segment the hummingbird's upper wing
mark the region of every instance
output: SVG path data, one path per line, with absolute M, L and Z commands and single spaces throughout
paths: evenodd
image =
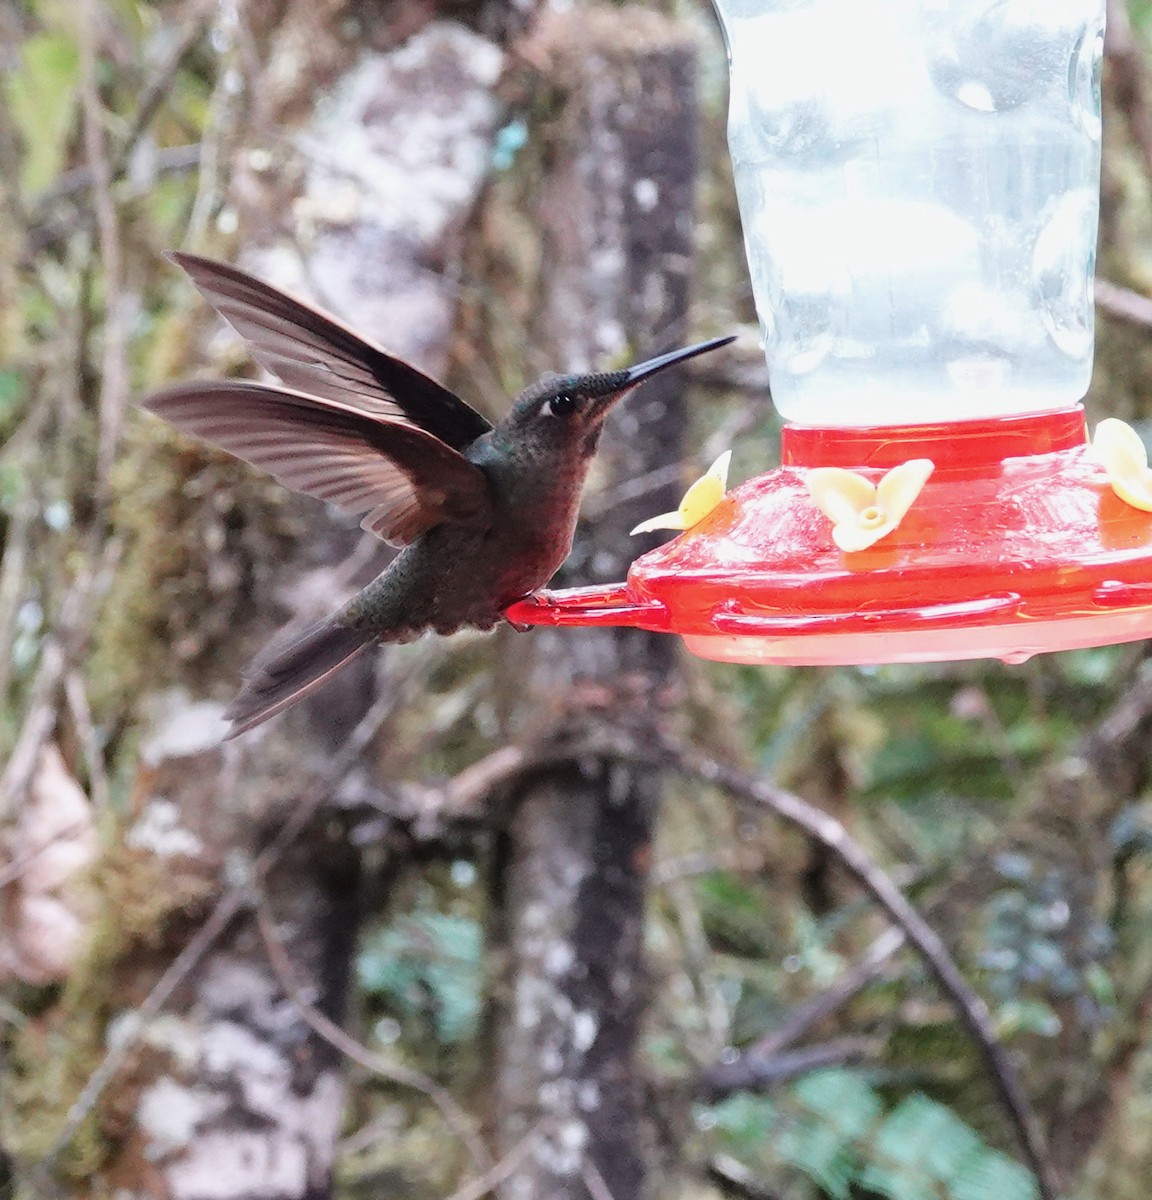
M 208 301 L 244 338 L 257 361 L 290 388 L 312 395 L 326 398 L 368 414 L 414 425 L 461 452 L 492 425 L 467 403 L 413 366 L 375 346 L 331 316 L 284 293 L 235 267 L 183 252 L 169 252 L 169 257 L 185 270 Z
M 487 525 L 492 506 L 487 478 L 477 467 L 437 437 L 402 420 L 368 414 L 342 403 L 247 381 L 223 380 L 184 382 L 149 397 L 142 405 L 183 431 L 194 434 L 265 470 L 290 489 L 322 499 L 352 512 L 366 512 L 362 526 L 395 545 L 405 545 L 430 528 L 447 520 Z

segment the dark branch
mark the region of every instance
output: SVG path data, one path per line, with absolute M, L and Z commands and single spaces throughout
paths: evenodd
M 821 1021 L 835 1012 L 860 991 L 878 974 L 883 966 L 907 941 L 904 931 L 891 926 L 872 943 L 858 961 L 829 987 L 795 1010 L 779 1028 L 764 1036 L 744 1052 L 762 1058 L 777 1055 L 788 1046 L 797 1042 Z
M 739 1090 L 758 1091 L 769 1090 L 785 1082 L 817 1070 L 856 1063 L 874 1055 L 877 1048 L 876 1042 L 864 1038 L 850 1037 L 774 1055 L 766 1056 L 752 1052 L 744 1052 L 731 1062 L 714 1064 L 701 1075 L 697 1087 L 699 1096 L 709 1102 L 715 1102 L 732 1093 Z
M 997 1091 L 1014 1124 L 1025 1158 L 1036 1176 L 1043 1200 L 1056 1200 L 1059 1188 L 1046 1151 L 1038 1120 L 1022 1088 L 1012 1064 L 994 1032 L 989 1011 L 983 1000 L 970 988 L 946 946 L 864 848 L 850 836 L 842 824 L 794 794 L 666 739 L 661 748 L 677 769 L 728 792 L 742 802 L 770 810 L 830 850 L 902 930 L 921 955 L 954 1005 L 985 1059 Z
M 1152 328 L 1152 300 L 1143 294 L 1096 277 L 1094 287 L 1095 301 L 1099 310 L 1111 317 L 1145 328 Z

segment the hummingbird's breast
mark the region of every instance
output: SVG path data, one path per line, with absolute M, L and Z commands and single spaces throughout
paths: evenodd
M 579 491 L 554 485 L 538 489 L 519 489 L 519 495 L 502 495 L 486 529 L 450 523 L 433 528 L 401 552 L 387 570 L 345 608 L 341 619 L 373 629 L 380 641 L 407 641 L 428 630 L 447 635 L 464 628 L 490 629 L 499 622 L 507 606 L 547 583 L 569 553 L 579 505 Z
M 502 505 L 497 519 L 485 533 L 477 548 L 478 560 L 496 603 L 498 616 L 510 604 L 544 585 L 557 571 L 570 552 L 579 506 L 579 493 L 559 486 L 531 491 L 516 498 L 513 503 Z

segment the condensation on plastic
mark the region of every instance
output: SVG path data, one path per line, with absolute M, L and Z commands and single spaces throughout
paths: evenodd
M 1098 214 L 1104 0 L 714 0 L 728 42 L 731 79 L 728 137 L 753 289 L 762 326 L 775 403 L 785 418 L 807 424 L 876 425 L 992 416 L 1060 409 L 1086 393 L 1092 363 L 1093 317 L 1091 289 Z

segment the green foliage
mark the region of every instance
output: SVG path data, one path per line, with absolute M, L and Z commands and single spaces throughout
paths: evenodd
M 10 514 L 16 507 L 24 491 L 24 477 L 19 465 L 13 461 L 0 459 L 0 512 Z
M 1152 0 L 1129 0 L 1129 14 L 1133 24 L 1146 35 L 1152 31 Z
M 1091 915 L 1074 924 L 1067 897 L 1073 893 L 1074 881 L 1070 870 L 1041 867 L 1023 852 L 1003 852 L 993 857 L 993 864 L 1005 883 L 984 905 L 978 960 L 986 972 L 987 986 L 1005 1004 L 1000 1014 L 1002 1031 L 1017 1029 L 1054 1037 L 1060 1023 L 1047 1000 L 1073 998 L 1084 1014 L 1095 1013 L 1097 1020 L 1104 1019 L 1116 1002 L 1115 991 L 1103 962 L 1113 953 L 1115 936 L 1107 924 Z
M 988 1144 L 945 1105 L 917 1092 L 890 1108 L 860 1072 L 829 1069 L 811 1074 L 773 1097 L 737 1094 L 700 1112 L 700 1124 L 711 1131 L 719 1150 L 731 1155 L 776 1188 L 799 1174 L 836 1200 L 846 1200 L 857 1188 L 894 1200 L 1031 1200 L 1037 1192 L 1030 1172 Z
M 7 76 L 5 89 L 10 109 L 23 144 L 23 156 L 20 184 L 26 198 L 32 198 L 54 182 L 63 167 L 74 122 L 79 84 L 80 63 L 78 47 L 70 38 L 55 32 L 46 32 L 27 39 L 20 49 L 16 69 Z
M 25 381 L 21 372 L 13 369 L 0 367 L 0 433 L 6 433 L 14 422 L 23 402 L 25 390 Z
M 702 917 L 714 944 L 743 953 L 758 954 L 765 949 L 765 934 L 764 909 L 768 898 L 763 887 L 730 872 L 711 872 L 696 879 L 696 891 Z
M 481 1002 L 482 968 L 482 932 L 478 923 L 468 918 L 433 912 L 421 912 L 404 917 L 369 940 L 358 959 L 358 975 L 363 987 L 402 1015 L 428 1018 L 439 1040 L 449 1043 L 464 1041 L 477 1031 Z
M 996 1017 L 997 1034 L 1006 1040 L 1019 1033 L 1028 1033 L 1046 1037 L 1054 1037 L 1059 1033 L 1061 1026 L 1059 1018 L 1051 1006 L 1042 1000 L 1035 998 L 1022 998 L 1007 1001 L 997 1010 Z

